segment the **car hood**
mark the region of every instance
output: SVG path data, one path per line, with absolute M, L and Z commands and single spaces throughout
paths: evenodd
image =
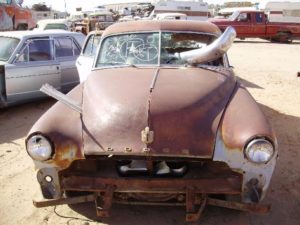
M 216 67 L 198 68 L 185 68 L 124 68 L 102 69 L 92 72 L 84 85 L 83 98 L 83 112 L 82 116 L 83 128 L 83 141 L 84 151 L 86 155 L 147 155 L 181 157 L 189 157 L 212 158 L 215 140 L 220 119 L 234 89 L 236 81 L 230 70 L 221 70 Z M 144 130 L 144 139 L 140 133 Z

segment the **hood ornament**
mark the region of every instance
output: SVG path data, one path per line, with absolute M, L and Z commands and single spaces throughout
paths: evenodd
M 151 131 L 149 127 L 148 126 L 143 130 L 141 132 L 141 139 L 143 143 L 148 144 L 152 143 L 154 140 L 154 131 Z

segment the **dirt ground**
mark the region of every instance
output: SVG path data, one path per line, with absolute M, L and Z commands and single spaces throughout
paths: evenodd
M 264 202 L 272 204 L 272 211 L 267 215 L 260 215 L 245 213 L 227 209 L 212 207 L 206 207 L 202 219 L 196 224 L 216 225 L 220 224 L 271 225 L 282 225 L 299 224 L 300 218 L 300 97 L 300 77 L 297 77 L 297 72 L 300 72 L 300 41 L 292 44 L 277 44 L 257 39 L 243 41 L 236 41 L 229 51 L 229 59 L 242 83 L 246 86 L 258 102 L 274 127 L 278 137 L 280 157 L 276 168 L 268 194 Z M 94 205 L 88 203 L 71 207 L 67 206 L 50 207 L 39 209 L 34 208 L 32 204 L 32 198 L 36 195 L 38 188 L 31 159 L 27 156 L 24 144 L 24 139 L 32 124 L 56 101 L 50 100 L 43 101 L 0 110 L 0 225 L 11 225 L 20 224 L 24 225 L 47 224 L 75 224 L 86 225 L 90 224 L 131 225 L 151 224 L 168 225 L 179 225 L 184 224 L 184 208 L 177 207 L 137 206 L 124 206 L 114 205 L 111 212 L 111 218 L 96 221 Z

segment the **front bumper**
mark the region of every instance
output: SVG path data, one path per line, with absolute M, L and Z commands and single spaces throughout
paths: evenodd
M 247 211 L 262 212 L 267 212 L 270 208 L 255 204 L 251 204 L 223 201 L 211 198 L 217 195 L 226 195 L 241 196 L 243 189 L 243 174 L 232 170 L 224 162 L 201 161 L 194 161 L 188 162 L 188 170 L 185 175 L 181 177 L 164 175 L 160 176 L 154 175 L 150 165 L 148 173 L 121 176 L 116 169 L 116 160 L 92 160 L 91 159 L 74 161 L 68 169 L 60 171 L 53 168 L 46 168 L 39 170 L 38 175 L 39 181 L 41 185 L 42 192 L 47 194 L 44 198 L 50 198 L 51 200 L 34 201 L 36 207 L 42 207 L 61 204 L 72 204 L 81 202 L 96 201 L 97 216 L 107 217 L 112 203 L 143 204 L 151 205 L 155 204 L 164 205 L 186 205 L 186 221 L 194 221 L 198 220 L 206 204 L 214 205 Z M 71 193 L 80 192 L 83 196 L 72 198 L 67 198 L 63 197 L 63 193 Z

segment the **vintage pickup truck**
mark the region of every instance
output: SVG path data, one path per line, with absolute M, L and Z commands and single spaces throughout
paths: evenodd
M 231 26 L 235 28 L 237 35 L 237 37 L 242 39 L 246 38 L 255 37 L 267 39 L 272 41 L 281 42 L 291 42 L 292 40 L 300 37 L 300 23 L 273 22 L 269 22 L 267 15 L 262 11 L 236 11 L 227 19 L 210 19 L 209 21 L 215 24 L 223 31 L 229 26 Z

